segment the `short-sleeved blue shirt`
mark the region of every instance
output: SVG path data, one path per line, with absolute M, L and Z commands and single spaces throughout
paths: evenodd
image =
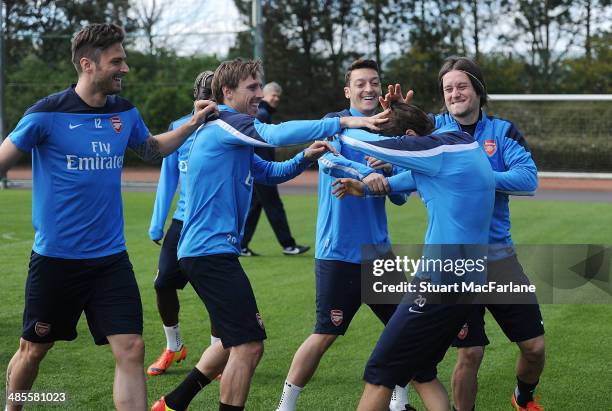
M 121 189 L 121 174 L 126 147 L 136 147 L 144 142 L 150 134 L 137 109 L 128 101 L 118 96 L 108 96 L 104 107 L 89 107 L 76 93 L 73 85 L 65 90 L 42 99 L 28 109 L 9 137 L 18 149 L 25 152 L 31 151 L 33 175 L 32 217 L 35 234 L 33 249 L 36 253 L 46 256 L 73 259 L 95 258 L 110 255 L 125 250 L 124 228 Z

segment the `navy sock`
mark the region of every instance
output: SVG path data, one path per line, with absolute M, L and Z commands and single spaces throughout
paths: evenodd
M 221 402 L 219 404 L 219 411 L 242 411 L 244 410 L 244 406 L 236 406 L 225 404 Z
M 169 407 L 178 411 L 186 409 L 192 400 L 202 388 L 211 382 L 211 381 L 195 367 L 193 369 L 178 387 L 169 394 L 165 396 L 166 403 Z
M 529 402 L 533 401 L 533 394 L 539 381 L 534 384 L 529 384 L 522 381 L 517 377 L 517 385 L 515 391 L 516 400 L 518 405 L 522 407 L 526 407 Z

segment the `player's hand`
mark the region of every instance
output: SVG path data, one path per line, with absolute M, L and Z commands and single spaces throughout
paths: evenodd
M 362 117 L 348 116 L 340 118 L 340 124 L 342 128 L 367 128 L 376 131 L 380 130 L 380 125 L 388 122 L 389 118 L 390 110 L 386 110 L 382 112 L 370 117 Z
M 196 126 L 203 124 L 210 115 L 215 114 L 219 114 L 217 104 L 210 100 L 198 100 L 194 102 L 194 114 L 191 119 L 192 124 Z
M 407 92 L 405 97 L 402 95 L 401 86 L 399 83 L 394 85 L 389 85 L 387 94 L 383 97 L 379 97 L 379 101 L 383 109 L 388 109 L 393 102 L 400 102 L 408 104 L 411 104 L 414 93 L 412 89 Z
M 333 195 L 340 199 L 347 195 L 358 196 L 356 197 L 364 196 L 365 188 L 365 184 L 362 182 L 354 179 L 346 178 L 342 178 L 335 180 L 332 184 L 333 189 L 332 192 Z
M 383 175 L 373 172 L 366 177 L 362 180 L 368 187 L 370 191 L 374 194 L 385 194 L 390 193 L 391 189 L 387 179 Z
M 330 152 L 337 156 L 338 154 L 337 150 L 329 142 L 325 141 L 316 141 L 304 150 L 304 157 L 310 161 L 315 161 L 319 159 L 322 155 L 329 151 Z
M 370 156 L 366 156 L 365 158 L 367 161 L 369 167 L 376 169 L 381 169 L 385 173 L 388 175 L 391 174 L 392 170 L 392 166 L 391 164 L 375 158 Z

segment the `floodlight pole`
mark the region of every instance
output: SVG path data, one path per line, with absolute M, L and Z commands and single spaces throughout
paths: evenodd
M 4 2 L 0 4 L 0 145 L 3 142 L 5 134 L 5 101 L 4 97 L 5 93 L 5 69 L 6 65 L 4 39 Z M 6 174 L 2 173 L 0 176 L 0 189 L 4 189 L 8 188 Z
M 254 46 L 254 59 L 258 59 L 263 60 L 264 55 L 263 46 L 263 35 L 262 12 L 262 0 L 252 0 L 252 23 Z

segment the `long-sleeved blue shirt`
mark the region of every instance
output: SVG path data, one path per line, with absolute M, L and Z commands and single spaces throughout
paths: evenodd
M 368 166 L 364 154 L 355 150 L 336 139 L 332 143 L 341 155 L 337 156 L 327 153 L 319 159 L 318 206 L 315 259 L 336 260 L 353 263 L 361 263 L 361 246 L 370 244 L 385 245 L 391 244 L 388 233 L 384 196 L 379 196 L 368 198 L 347 197 L 339 200 L 332 193 L 332 183 L 336 177 L 348 177 L 361 180 L 376 170 Z M 358 111 L 352 108 L 336 113 L 330 113 L 325 117 L 364 116 Z M 406 202 L 407 198 L 406 193 L 398 193 L 389 197 L 393 203 L 400 205 Z M 394 174 L 399 170 L 394 166 Z
M 186 178 L 186 196 L 185 217 L 178 248 L 178 258 L 228 253 L 238 254 L 251 199 L 253 181 L 266 184 L 278 184 L 294 177 L 305 169 L 308 163 L 301 152 L 292 160 L 281 163 L 268 162 L 253 154 L 253 147 L 297 144 L 333 135 L 340 130 L 339 117 L 313 121 L 291 121 L 275 125 L 265 124 L 246 114 L 239 113 L 226 105 L 219 105 L 220 114 L 218 118 L 208 122 L 197 130 L 189 153 Z
M 492 169 L 478 143 L 467 133 L 459 131 L 456 125 L 449 125 L 428 136 L 405 136 L 389 139 L 361 130 L 352 129 L 342 130 L 341 139 L 343 143 L 357 150 L 412 171 L 411 176 L 428 213 L 428 226 L 425 238 L 425 244 L 487 244 L 495 195 L 494 190 L 495 184 Z M 398 183 L 391 180 L 392 187 Z
M 150 224 L 149 233 L 151 240 L 159 240 L 163 238 L 165 222 L 171 206 L 177 187 L 179 188 L 179 194 L 173 218 L 178 220 L 183 221 L 184 217 L 185 197 L 185 183 L 184 183 L 187 167 L 187 160 L 192 141 L 195 133 L 194 131 L 176 151 L 163 159 L 161 169 L 152 216 Z M 170 124 L 169 131 L 179 127 L 190 119 L 192 114 L 183 117 L 175 121 Z
M 510 247 L 501 247 L 491 252 L 490 259 L 497 259 L 514 254 L 510 231 L 511 227 L 509 205 L 509 195 L 532 195 L 536 192 L 538 184 L 537 169 L 525 140 L 517 128 L 509 121 L 494 117 L 490 117 L 483 111 L 475 129 L 474 138 L 484 150 L 494 172 L 496 193 L 495 202 L 489 238 L 489 244 L 506 244 Z M 451 125 L 461 127 L 449 113 L 435 116 L 435 128 Z

